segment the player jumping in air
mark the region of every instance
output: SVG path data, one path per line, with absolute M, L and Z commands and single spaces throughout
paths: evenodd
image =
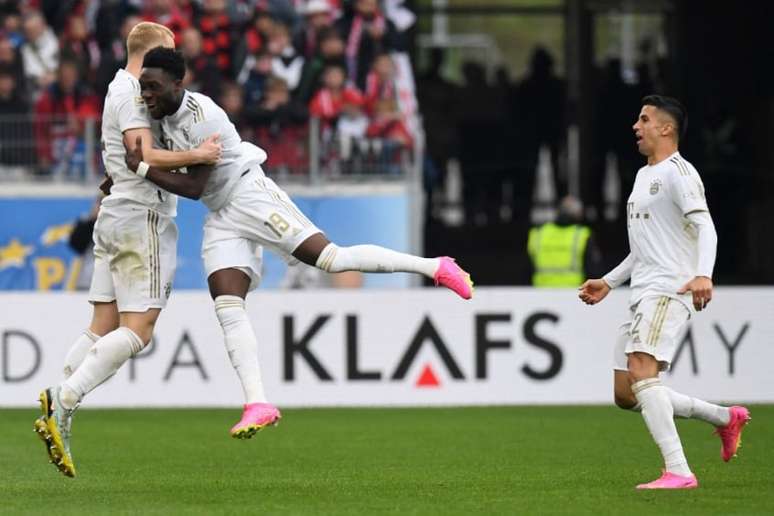
M 200 199 L 210 210 L 204 228 L 202 252 L 209 288 L 232 362 L 244 388 L 245 404 L 242 418 L 231 430 L 231 435 L 240 438 L 250 437 L 258 430 L 277 421 L 281 415 L 275 406 L 267 402 L 262 385 L 258 361 L 257 342 L 245 309 L 246 294 L 258 285 L 262 268 L 258 254 L 263 246 L 328 272 L 358 271 L 367 272 L 411 272 L 425 275 L 466 299 L 471 298 L 473 290 L 469 275 L 450 258 L 424 258 L 401 253 L 374 245 L 340 247 L 328 240 L 273 181 L 265 176 L 260 167 L 261 160 L 245 150 L 255 146 L 243 142 L 224 111 L 207 96 L 187 91 L 181 85 L 185 70 L 182 56 L 173 50 L 161 47 L 151 50 L 145 57 L 140 82 L 142 95 L 152 117 L 160 121 L 161 138 L 169 149 L 184 151 L 193 148 L 200 142 L 218 135 L 223 147 L 223 158 L 214 166 L 189 167 L 186 173 L 172 173 L 144 162 L 144 144 L 138 137 L 136 147 L 127 151 L 126 159 L 128 167 L 165 190 L 193 199 Z
M 141 97 L 138 80 L 144 55 L 149 49 L 159 46 L 174 47 L 173 33 L 165 26 L 144 22 L 134 26 L 127 39 L 128 62 L 125 69 L 119 70 L 109 86 L 102 117 L 102 157 L 112 187 L 108 196 L 103 199 L 94 230 L 95 263 L 89 297 L 94 310 L 90 326 L 73 344 L 65 359 L 63 384 L 41 391 L 40 399 L 43 415 L 35 421 L 34 429 L 45 444 L 51 461 L 67 476 L 75 476 L 75 469 L 70 451 L 70 432 L 72 415 L 83 397 L 116 372 L 124 362 L 144 348 L 150 341 L 155 323 L 168 298 L 176 265 L 177 229 L 175 223 L 177 197 L 159 189 L 127 169 L 124 161 L 125 143 L 141 137 L 146 144 L 145 157 L 157 167 L 174 168 L 197 163 L 214 163 L 220 158 L 221 146 L 213 138 L 186 152 L 173 152 L 152 148 L 151 121 Z
M 687 120 L 685 108 L 674 98 L 653 95 L 644 98 L 638 119 L 633 127 L 640 153 L 647 157 L 647 165 L 639 170 L 627 206 L 627 217 L 630 252 L 623 262 L 601 279 L 588 280 L 579 289 L 582 302 L 593 305 L 603 300 L 611 289 L 631 279 L 630 319 L 621 326 L 615 350 L 614 392 L 616 404 L 622 408 L 641 412 L 646 425 L 659 448 L 665 463 L 665 470 L 658 480 L 636 486 L 640 489 L 688 489 L 697 487 L 698 483 L 687 462 L 673 417 L 695 418 L 714 425 L 721 440 L 721 458 L 727 462 L 736 454 L 744 427 L 751 417 L 745 406 L 721 407 L 674 391 L 660 382 L 659 373 L 669 368 L 681 335 L 694 311 L 702 311 L 712 299 L 712 275 L 716 254 L 717 235 L 707 205 L 702 182 L 696 169 L 679 154 L 677 146 L 686 129 Z

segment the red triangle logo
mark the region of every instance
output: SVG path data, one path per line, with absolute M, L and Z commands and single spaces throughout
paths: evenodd
M 434 373 L 429 364 L 426 364 L 422 372 L 415 385 L 417 387 L 439 387 L 440 383 L 437 377 Z

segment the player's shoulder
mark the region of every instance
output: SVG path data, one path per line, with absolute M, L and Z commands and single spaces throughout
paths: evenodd
M 699 175 L 695 167 L 679 153 L 676 153 L 667 159 L 665 164 L 670 170 L 670 174 L 671 178 L 676 179 L 683 177 L 693 177 Z
M 189 91 L 185 101 L 187 109 L 191 110 L 199 121 L 209 120 L 218 116 L 222 110 L 209 96 L 196 92 L 191 92 Z
M 121 68 L 116 74 L 114 78 L 109 84 L 106 98 L 106 102 L 121 100 L 130 97 L 134 98 L 137 103 L 142 103 L 139 81 Z

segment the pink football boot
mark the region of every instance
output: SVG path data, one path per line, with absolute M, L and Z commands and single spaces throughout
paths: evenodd
M 276 426 L 281 418 L 281 413 L 274 405 L 267 403 L 253 403 L 244 405 L 244 409 L 241 420 L 231 428 L 230 433 L 232 437 L 240 439 L 248 439 L 267 426 L 271 425 Z
M 458 266 L 453 258 L 449 257 L 440 257 L 440 264 L 434 276 L 435 285 L 441 285 L 448 288 L 456 293 L 464 299 L 471 299 L 473 294 L 473 283 L 468 273 Z
M 683 476 L 664 471 L 661 477 L 658 479 L 648 483 L 638 485 L 636 489 L 640 490 L 659 489 L 692 489 L 698 487 L 698 482 L 695 475 Z
M 730 420 L 728 424 L 717 428 L 715 432 L 720 438 L 722 443 L 721 454 L 723 461 L 728 462 L 731 458 L 736 456 L 737 451 L 741 444 L 741 436 L 743 428 L 751 419 L 749 411 L 747 408 L 740 406 L 732 406 L 730 409 Z

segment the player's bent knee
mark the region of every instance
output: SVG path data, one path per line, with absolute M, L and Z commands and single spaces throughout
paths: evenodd
M 614 395 L 614 401 L 617 406 L 622 409 L 626 410 L 630 410 L 634 408 L 637 404 L 637 400 L 632 396 L 624 395 L 620 395 L 616 392 Z
M 630 382 L 631 383 L 658 376 L 659 368 L 658 362 L 654 356 L 645 353 L 635 352 L 628 355 L 628 367 Z
M 143 341 L 143 346 L 147 346 L 152 338 L 156 321 L 160 313 L 160 309 L 153 308 L 143 312 L 132 312 L 122 313 L 120 319 L 121 326 L 128 328 L 138 336 Z

